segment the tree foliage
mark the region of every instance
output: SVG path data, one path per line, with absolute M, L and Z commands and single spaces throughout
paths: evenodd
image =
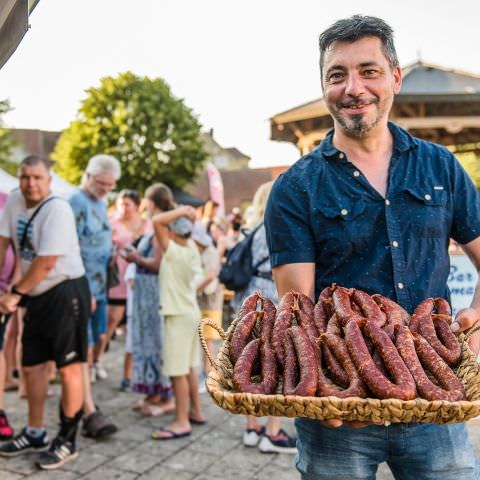
M 6 127 L 3 118 L 4 115 L 11 110 L 11 108 L 9 100 L 0 100 L 0 168 L 11 174 L 16 176 L 18 167 L 16 163 L 11 161 L 12 149 L 15 143 L 11 135 L 11 131 Z
M 117 185 L 121 188 L 135 188 L 141 191 L 154 182 L 160 181 L 179 188 L 192 181 L 205 160 L 206 156 L 200 135 L 201 126 L 196 118 L 182 100 L 174 97 L 165 81 L 159 78 L 140 77 L 130 72 L 126 72 L 116 77 L 106 77 L 101 80 L 99 87 L 93 87 L 87 90 L 87 96 L 81 103 L 77 117 L 61 135 L 57 143 L 52 157 L 56 160 L 55 170 L 69 182 L 78 183 L 90 157 L 99 153 L 111 154 L 118 158 L 122 166 L 122 176 Z
M 466 152 L 464 153 L 457 153 L 456 155 L 460 162 L 467 172 L 472 179 L 477 189 L 480 189 L 480 155 L 476 154 L 472 152 Z

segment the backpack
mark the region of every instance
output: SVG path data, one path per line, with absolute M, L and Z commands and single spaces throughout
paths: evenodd
M 252 250 L 251 248 L 254 235 L 262 225 L 261 223 L 251 232 L 231 249 L 227 253 L 226 261 L 222 266 L 219 273 L 219 281 L 224 284 L 227 289 L 235 291 L 240 291 L 246 288 L 253 276 L 262 276 L 262 278 L 272 278 L 270 273 L 259 275 L 258 267 L 267 261 L 269 257 L 268 255 L 254 265 L 252 263 Z

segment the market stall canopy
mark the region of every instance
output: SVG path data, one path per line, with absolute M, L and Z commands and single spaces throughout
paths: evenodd
M 0 192 L 7 193 L 18 187 L 18 179 L 4 171 L 5 170 L 0 169 Z
M 14 52 L 23 38 L 29 27 L 28 19 L 29 15 L 40 0 L 2 0 L 0 3 L 0 69 Z
M 52 192 L 56 195 L 60 196 L 64 198 L 69 198 L 78 188 L 59 177 L 55 172 L 51 172 L 52 180 Z
M 480 75 L 419 61 L 403 68 L 403 83 L 400 93 L 396 95 L 391 113 L 391 119 L 417 137 L 445 145 L 458 147 L 459 150 L 480 152 Z M 333 122 L 323 99 L 319 98 L 271 117 L 271 139 L 295 143 L 302 153 L 306 153 L 322 140 L 329 129 L 333 128 Z

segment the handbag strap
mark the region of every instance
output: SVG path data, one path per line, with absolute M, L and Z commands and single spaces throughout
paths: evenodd
M 20 243 L 20 251 L 24 250 L 25 243 L 27 236 L 28 230 L 34 219 L 37 215 L 43 206 L 50 201 L 59 197 L 51 196 L 44 201 L 38 206 L 29 219 L 25 227 Z

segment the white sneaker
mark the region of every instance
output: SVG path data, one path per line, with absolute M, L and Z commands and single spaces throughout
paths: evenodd
M 108 374 L 105 368 L 99 363 L 95 363 L 94 365 L 95 369 L 96 377 L 98 380 L 104 380 L 108 378 Z
M 276 439 L 273 439 L 267 435 L 265 435 L 262 437 L 258 446 L 260 452 L 265 453 L 280 453 L 295 454 L 297 453 L 296 442 L 296 438 L 290 436 L 283 430 L 279 430 L 280 438 Z
M 256 447 L 258 444 L 262 435 L 263 435 L 265 431 L 265 427 L 262 426 L 260 430 L 258 431 L 255 429 L 246 429 L 243 435 L 243 445 L 246 447 Z

